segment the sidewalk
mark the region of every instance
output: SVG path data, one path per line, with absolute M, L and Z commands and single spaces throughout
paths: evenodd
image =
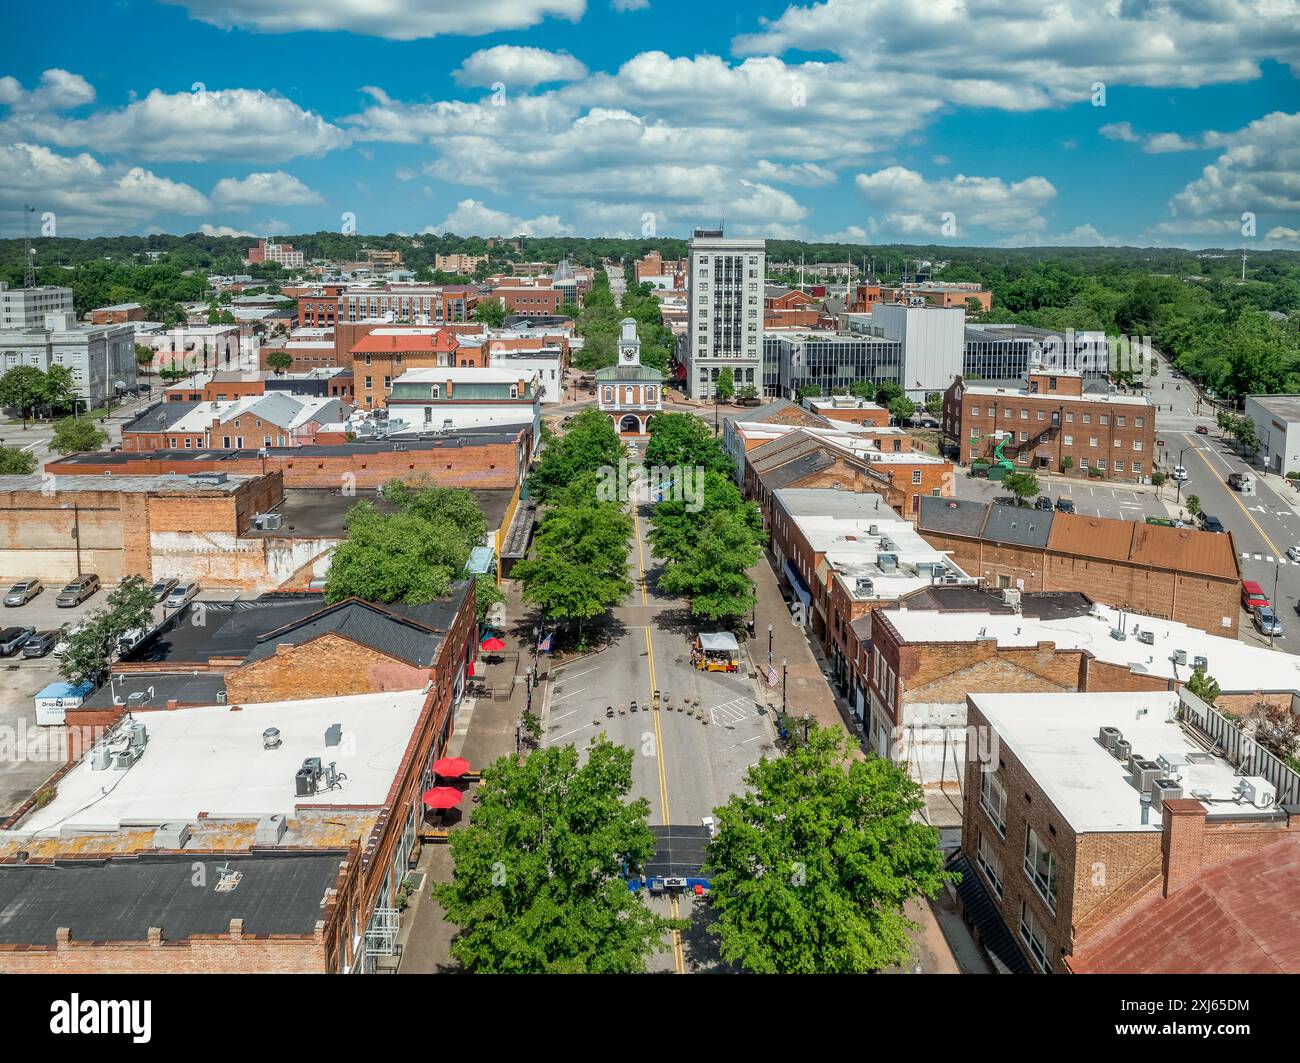
M 464 700 L 457 716 L 456 726 L 448 744 L 446 756 L 464 756 L 478 772 L 499 758 L 516 752 L 515 728 L 528 700 L 523 675 L 531 664 L 531 609 L 521 601 L 521 585 L 516 581 L 506 582 L 506 615 L 511 618 L 506 637 L 510 651 L 519 650 L 519 660 L 479 668 L 479 675 L 492 689 L 511 688 L 508 699 L 481 698 Z M 445 922 L 440 905 L 429 895 L 432 883 L 450 880 L 454 869 L 448 844 L 425 844 L 416 868 L 425 874 L 424 888 L 414 894 L 403 918 L 398 940 L 403 952 L 398 974 L 452 973 L 460 970 L 449 949 L 457 928 Z M 452 830 L 464 829 L 472 817 L 471 788 L 460 811 L 462 817 L 450 826 Z M 543 683 L 533 691 L 535 712 L 546 691 Z

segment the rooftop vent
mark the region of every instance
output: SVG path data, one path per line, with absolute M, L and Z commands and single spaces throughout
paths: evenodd
M 159 849 L 179 850 L 183 848 L 191 836 L 190 826 L 185 822 L 162 823 L 154 830 L 153 847 Z
M 1140 630 L 1137 637 L 1139 642 L 1149 645 L 1153 645 L 1155 640 L 1154 632 L 1147 630 Z
M 278 845 L 287 831 L 287 820 L 284 814 L 277 814 L 266 815 L 259 819 L 255 829 L 254 843 L 258 845 Z
M 282 744 L 282 741 L 279 729 L 275 727 L 269 727 L 262 732 L 262 741 L 264 750 L 271 750 L 279 748 Z

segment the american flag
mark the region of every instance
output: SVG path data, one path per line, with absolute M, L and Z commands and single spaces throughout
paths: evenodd
M 779 678 L 773 665 L 769 662 L 767 670 L 767 682 L 770 687 L 776 687 Z
M 550 632 L 546 636 L 539 644 L 538 651 L 542 653 L 547 653 L 551 652 L 553 637 L 554 632 Z

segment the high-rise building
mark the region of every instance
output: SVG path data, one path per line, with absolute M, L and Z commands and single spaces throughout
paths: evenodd
M 14 329 L 42 328 L 46 314 L 74 314 L 73 288 L 49 286 L 11 289 L 6 282 L 0 280 L 0 328 Z
M 689 326 L 683 347 L 686 375 L 683 383 L 690 398 L 711 399 L 719 373 L 730 367 L 737 392 L 748 386 L 763 390 L 763 289 L 765 265 L 765 241 L 761 239 L 725 237 L 722 229 L 696 228 L 689 243 Z

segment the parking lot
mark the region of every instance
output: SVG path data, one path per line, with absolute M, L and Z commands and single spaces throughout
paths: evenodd
M 1131 520 L 1141 520 L 1148 516 L 1168 517 L 1169 513 L 1164 503 L 1149 489 L 1140 489 L 1118 484 L 1092 484 L 1084 480 L 1050 480 L 1039 477 L 1040 493 L 1055 501 L 1064 494 L 1072 499 L 1077 514 Z M 988 502 L 1010 494 L 1000 482 L 970 477 L 966 470 L 959 470 L 955 480 L 955 495 L 959 498 Z

